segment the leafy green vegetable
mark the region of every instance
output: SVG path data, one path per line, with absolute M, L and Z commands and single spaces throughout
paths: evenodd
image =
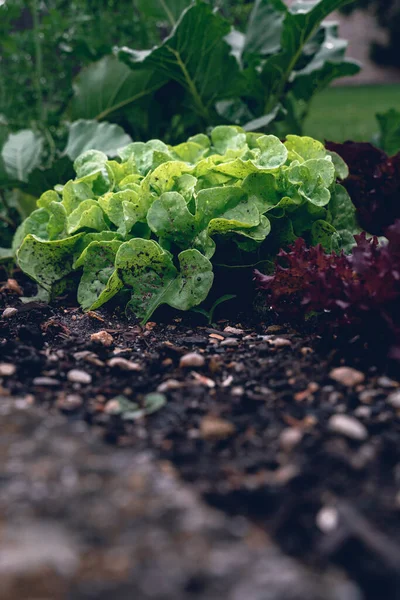
M 284 143 L 274 136 L 247 132 L 236 126 L 218 126 L 211 131 L 210 136 L 198 135 L 177 146 L 166 145 L 159 140 L 132 143 L 119 150 L 120 160 L 110 160 L 99 150 L 87 150 L 74 161 L 77 178 L 44 193 L 37 202 L 37 208 L 20 226 L 14 238 L 14 247 L 20 267 L 52 295 L 72 281 L 76 281 L 78 300 L 84 310 L 98 308 L 112 298 L 131 296 L 127 306 L 142 322 L 146 322 L 157 308 L 164 304 L 179 310 L 188 310 L 201 304 L 207 297 L 213 282 L 213 268 L 211 260 L 230 267 L 273 260 L 279 248 L 302 236 L 312 244 L 320 243 L 327 249 L 351 249 L 353 233 L 357 231 L 354 208 L 344 188 L 336 183 L 337 176 L 346 172 L 344 163 L 320 143 L 310 138 L 290 135 Z

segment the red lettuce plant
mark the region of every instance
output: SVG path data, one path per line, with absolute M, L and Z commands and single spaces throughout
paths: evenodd
M 305 316 L 311 313 L 322 313 L 334 328 L 346 325 L 357 328 L 360 332 L 383 331 L 392 347 L 391 356 L 400 360 L 400 219 L 385 231 L 388 243 L 380 246 L 376 237 L 368 239 L 365 233 L 356 236 L 356 244 L 351 255 L 337 254 L 326 254 L 321 246 L 307 247 L 303 239 L 299 239 L 286 251 L 282 250 L 279 254 L 273 275 L 263 275 L 259 271 L 255 271 L 255 280 L 258 288 L 266 291 L 269 306 L 281 314 L 295 316 Z
M 400 218 L 400 153 L 390 158 L 386 153 L 369 143 L 347 142 L 342 144 L 327 142 L 326 148 L 339 154 L 349 167 L 349 176 L 343 184 L 346 188 L 353 202 L 357 209 L 358 219 L 362 228 L 375 235 L 383 235 L 386 228 Z

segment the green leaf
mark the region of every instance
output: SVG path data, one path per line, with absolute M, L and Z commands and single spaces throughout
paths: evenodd
M 237 60 L 232 56 L 230 47 L 224 38 L 230 31 L 229 23 L 219 15 L 214 13 L 211 7 L 203 2 L 199 2 L 187 9 L 183 14 L 170 36 L 166 38 L 160 46 L 148 51 L 136 51 L 125 47 L 119 50 L 118 56 L 124 60 L 133 68 L 143 68 L 177 82 L 186 90 L 193 110 L 208 123 L 211 122 L 211 110 L 218 100 L 232 97 L 243 89 L 244 81 L 241 76 Z
M 116 273 L 114 264 L 117 251 L 123 242 L 115 240 L 113 241 L 92 241 L 83 252 L 74 265 L 75 269 L 83 266 L 83 272 L 78 289 L 78 301 L 84 310 L 94 310 L 100 307 L 118 293 L 123 286 Z
M 332 161 L 325 158 L 312 158 L 301 164 L 297 164 L 293 163 L 287 172 L 287 178 L 290 183 L 298 187 L 299 194 L 309 201 L 317 206 L 324 206 L 328 204 L 331 196 L 329 188 L 333 184 L 335 176 L 335 170 Z
M 205 316 L 209 325 L 213 324 L 213 320 L 215 311 L 219 305 L 237 297 L 237 295 L 227 294 L 220 297 L 214 302 L 209 310 L 199 307 L 195 307 L 191 309 L 194 312 L 196 312 Z
M 188 247 L 198 233 L 197 223 L 194 215 L 190 213 L 186 202 L 182 195 L 177 192 L 166 192 L 154 201 L 147 214 L 147 222 L 151 230 L 160 238 L 176 243 L 180 248 L 184 247 Z
M 311 40 L 317 44 L 314 37 L 320 26 L 321 22 L 333 12 L 352 0 L 311 0 L 307 2 L 297 2 L 287 9 L 281 32 L 280 49 L 269 56 L 262 67 L 261 71 L 256 78 L 258 86 L 262 86 L 266 102 L 262 109 L 262 113 L 268 114 L 280 103 L 285 100 L 288 88 L 293 80 L 295 86 L 295 70 L 301 70 L 300 59 L 305 60 L 311 64 L 307 55 L 311 50 Z M 320 70 L 320 75 L 314 79 L 315 89 L 313 93 L 324 86 L 336 76 L 346 74 L 341 71 L 332 73 L 329 69 L 325 70 L 325 63 L 328 58 L 332 58 L 328 51 L 332 42 L 328 40 L 319 57 L 314 48 L 313 55 L 317 54 L 316 62 L 309 68 L 316 71 Z M 307 108 L 299 119 L 299 126 L 306 113 Z M 357 67 L 352 66 L 353 73 L 359 71 Z M 312 98 L 308 94 L 307 103 Z
M 15 256 L 14 251 L 13 252 L 12 248 L 4 248 L 0 247 L 0 263 L 6 262 L 9 260 L 13 260 Z
M 333 248 L 333 243 L 334 237 L 336 233 L 336 229 L 332 225 L 327 222 L 323 220 L 318 220 L 313 223 L 311 230 L 311 244 L 316 245 L 321 244 L 326 252 L 332 252 Z
M 120 148 L 125 146 L 132 142 L 130 136 L 125 133 L 122 128 L 117 125 L 105 122 L 99 123 L 97 121 L 81 119 L 70 124 L 69 128 L 67 144 L 64 152 L 71 160 L 75 160 L 78 156 L 88 150 L 98 150 L 111 157 L 116 156 Z
M 400 112 L 395 109 L 391 109 L 384 113 L 377 114 L 376 117 L 378 121 L 380 129 L 380 134 L 379 143 L 383 150 L 390 156 L 392 156 L 400 151 Z
M 67 214 L 69 214 L 78 207 L 81 202 L 88 199 L 93 199 L 93 193 L 91 187 L 87 184 L 83 182 L 75 181 L 68 181 L 63 188 L 62 193 L 62 203 L 66 210 Z
M 110 193 L 100 197 L 98 203 L 113 224 L 118 227 L 118 233 L 125 237 L 131 231 L 133 226 L 138 222 L 146 219 L 146 207 L 143 201 L 135 191 L 126 190 L 115 193 Z
M 103 212 L 97 201 L 88 199 L 81 202 L 77 208 L 67 217 L 67 231 L 69 235 L 75 233 L 81 229 L 92 229 L 100 232 L 107 229 L 107 226 L 105 222 Z
M 149 17 L 157 19 L 161 19 L 169 22 L 172 27 L 175 26 L 181 14 L 192 2 L 192 0 L 138 0 L 138 9 L 145 17 Z
M 338 184 L 333 188 L 331 200 L 329 204 L 330 222 L 337 232 L 339 237 L 338 242 L 337 249 L 342 249 L 348 254 L 355 244 L 354 235 L 361 233 L 361 229 L 358 224 L 356 216 L 356 210 L 346 189 L 342 186 Z
M 53 284 L 62 279 L 72 272 L 73 258 L 74 251 L 79 241 L 84 234 L 81 233 L 70 237 L 59 240 L 45 241 L 39 238 L 35 235 L 30 234 L 25 237 L 17 253 L 17 262 L 21 269 L 41 286 L 47 290 L 50 291 Z
M 121 245 L 118 251 L 115 264 L 118 276 L 126 286 L 132 290 L 132 297 L 128 306 L 144 323 L 148 320 L 156 309 L 162 304 L 167 304 L 181 310 L 187 310 L 203 301 L 211 288 L 213 278 L 211 262 L 196 250 L 185 250 L 178 255 L 180 271 L 174 266 L 171 255 L 160 247 L 156 242 L 149 240 L 133 239 Z
M 43 138 L 30 130 L 26 129 L 18 132 L 14 134 L 10 134 L 1 151 L 1 155 L 7 175 L 12 180 L 16 180 L 22 182 L 27 182 L 29 174 L 40 164 L 41 157 L 43 149 Z
M 72 162 L 69 157 L 63 156 L 53 162 L 50 166 L 46 167 L 40 166 L 36 168 L 29 174 L 27 183 L 24 189 L 31 194 L 38 197 L 46 191 L 53 188 L 57 185 L 64 184 L 74 177 L 74 172 Z
M 163 86 L 167 78 L 151 70 L 142 70 L 134 72 L 116 58 L 112 56 L 107 56 L 83 69 L 76 78 L 73 86 L 74 92 L 68 111 L 71 119 L 90 119 L 103 120 L 116 111 L 130 105 Z
M 277 53 L 281 47 L 281 37 L 284 19 L 286 14 L 287 8 L 282 0 L 256 0 L 248 21 L 243 51 L 244 56 L 249 55 L 256 55 L 267 56 Z
M 118 153 L 123 162 L 132 160 L 136 167 L 138 172 L 142 175 L 146 175 L 151 170 L 152 170 L 161 164 L 174 158 L 166 144 L 159 140 L 151 140 L 146 143 L 140 142 L 134 142 L 121 149 Z
M 108 167 L 108 158 L 104 153 L 97 150 L 87 150 L 74 161 L 74 168 L 78 178 L 81 183 L 85 183 L 91 186 L 92 190 L 95 195 L 100 195 L 109 191 L 114 187 L 113 171 Z

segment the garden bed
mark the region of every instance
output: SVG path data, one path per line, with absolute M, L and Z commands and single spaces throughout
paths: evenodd
M 380 353 L 354 339 L 343 344 L 309 329 L 301 331 L 256 315 L 251 319 L 231 318 L 206 327 L 198 315 L 174 316 L 142 327 L 107 308 L 85 314 L 65 297 L 60 305 L 20 304 L 13 283 L 2 288 L 5 304 L 18 310 L 0 321 L 1 359 L 3 372 L 1 396 L 20 399 L 28 413 L 39 405 L 51 414 L 62 412 L 73 422 L 82 419 L 101 431 L 106 441 L 124 448 L 132 458 L 142 451 L 150 451 L 153 458 L 185 480 L 196 495 L 229 515 L 243 515 L 261 532 L 266 533 L 287 553 L 320 572 L 338 566 L 362 591 L 367 600 L 399 597 L 400 548 L 399 543 L 400 387 L 394 366 L 382 361 Z

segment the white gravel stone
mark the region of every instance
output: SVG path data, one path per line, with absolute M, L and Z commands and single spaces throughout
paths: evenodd
M 352 387 L 356 385 L 361 384 L 365 379 L 365 375 L 361 372 L 353 368 L 344 366 L 333 369 L 329 374 L 330 378 L 338 382 L 347 387 Z
M 387 403 L 389 404 L 396 409 L 400 409 L 400 390 L 390 394 L 387 398 Z
M 18 310 L 17 309 L 13 307 L 10 307 L 3 310 L 2 317 L 5 318 L 10 318 L 17 314 L 18 312 Z
M 334 432 L 345 436 L 351 439 L 358 440 L 365 440 L 368 436 L 368 432 L 364 425 L 359 421 L 353 417 L 347 415 L 341 414 L 337 414 L 332 416 L 329 420 L 329 429 Z
M 280 447 L 286 452 L 291 452 L 295 446 L 299 444 L 303 436 L 302 430 L 291 427 L 283 430 L 281 434 L 279 439 Z
M 7 376 L 12 376 L 16 371 L 16 367 L 14 364 L 8 363 L 0 363 L 0 377 Z
M 183 368 L 194 368 L 203 367 L 205 364 L 205 358 L 201 355 L 200 354 L 195 352 L 191 352 L 181 357 L 180 362 L 180 367 Z
M 68 380 L 73 383 L 87 384 L 91 384 L 92 379 L 91 375 L 85 371 L 77 369 L 72 369 L 72 370 L 68 372 L 67 377 Z

